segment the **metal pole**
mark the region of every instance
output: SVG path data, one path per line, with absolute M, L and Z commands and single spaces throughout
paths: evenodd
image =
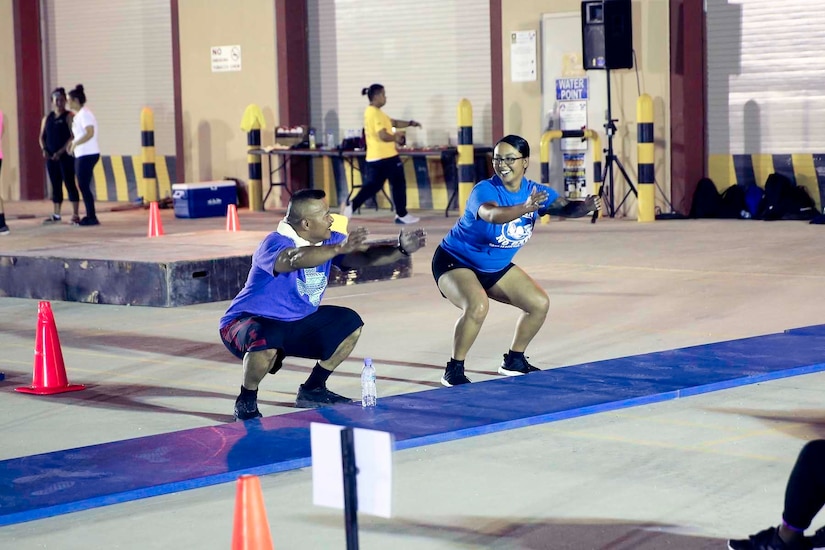
M 358 537 L 358 527 L 357 512 L 358 508 L 357 493 L 357 470 L 354 445 L 354 432 L 352 428 L 344 428 L 341 432 L 341 440 L 343 475 L 345 515 L 346 541 L 346 550 L 358 550 L 359 546 Z
M 606 177 L 602 177 L 608 189 L 608 194 L 607 198 L 609 207 L 607 212 L 612 219 L 615 215 L 614 175 L 613 168 L 614 153 L 613 150 L 613 135 L 616 127 L 613 124 L 610 73 L 610 69 L 606 69 L 607 99 L 607 117 L 606 132 L 608 144 L 606 164 L 605 168 L 607 169 Z

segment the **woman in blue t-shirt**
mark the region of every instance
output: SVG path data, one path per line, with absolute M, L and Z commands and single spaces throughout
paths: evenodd
M 442 295 L 463 311 L 454 329 L 452 356 L 440 383 L 448 387 L 471 382 L 464 374 L 464 359 L 479 333 L 489 308 L 489 299 L 514 306 L 522 310 L 510 348 L 498 370 L 503 375 L 516 376 L 539 370 L 527 362 L 524 352 L 545 321 L 549 306 L 549 296 L 530 276 L 512 262 L 514 255 L 529 240 L 538 217 L 547 214 L 569 217 L 581 217 L 599 208 L 599 198 L 592 196 L 583 201 L 567 201 L 550 188 L 527 179 L 524 175 L 529 163 L 530 150 L 527 141 L 519 136 L 509 135 L 496 142 L 493 159 L 494 176 L 475 185 L 468 199 L 463 215 L 445 237 L 434 253 L 432 264 L 433 275 Z

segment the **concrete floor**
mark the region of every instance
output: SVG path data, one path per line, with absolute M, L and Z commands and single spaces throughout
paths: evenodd
M 785 483 L 796 455 L 806 440 L 825 437 L 825 372 L 397 452 L 394 456 L 394 518 L 359 517 L 361 548 L 426 549 L 502 548 L 513 549 L 724 549 L 727 537 L 746 535 L 780 521 Z M 603 220 L 593 226 L 586 220 L 557 220 L 541 226 L 515 260 L 551 294 L 551 318 L 528 350 L 531 363 L 547 368 L 783 331 L 789 328 L 825 323 L 825 256 L 821 251 L 822 228 L 805 223 L 720 220 L 660 221 L 646 225 L 626 220 Z M 12 389 L 30 383 L 38 301 L 3 297 L 0 301 L 0 368 L 7 376 L 0 384 L 0 459 L 229 422 L 240 379 L 240 364 L 221 345 L 216 327 L 229 302 L 168 309 L 52 302 L 70 382 L 90 385 L 85 391 L 49 397 L 22 395 Z M 324 301 L 355 308 L 367 323 L 355 352 L 330 379 L 331 389 L 356 397 L 362 358 L 372 356 L 377 367 L 380 396 L 437 388 L 458 311 L 439 295 L 428 268 L 433 249 L 455 220 L 437 212 L 419 213 L 430 244 L 415 256 L 413 278 L 329 289 Z M 98 549 L 229 548 L 232 536 L 235 484 L 227 484 L 94 509 L 0 528 L 0 549 Z M 345 547 L 342 511 L 313 507 L 310 468 L 261 477 L 275 548 L 329 549 Z M 11 235 L 0 237 L 0 252 L 132 236 L 137 247 L 146 237 L 146 211 L 102 212 L 100 228 L 43 227 L 39 219 L 17 219 L 18 215 L 49 213 L 48 203 L 6 203 Z M 495 303 L 466 364 L 472 381 L 490 380 L 509 343 L 517 312 Z M 312 361 L 288 358 L 283 371 L 263 382 L 259 398 L 263 415 L 289 413 L 296 389 L 311 368 Z M 178 220 L 167 210 L 162 212 L 166 234 L 222 228 L 223 219 Z M 377 238 L 397 232 L 388 212 L 366 211 L 352 223 L 365 224 Z M 271 231 L 282 213 L 240 211 L 244 231 Z

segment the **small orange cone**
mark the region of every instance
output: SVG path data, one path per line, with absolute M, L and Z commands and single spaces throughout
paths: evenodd
M 238 478 L 236 497 L 232 545 L 232 550 L 274 550 L 274 547 L 266 514 L 259 478 L 253 475 L 243 475 Z
M 237 210 L 236 204 L 230 204 L 227 209 L 226 230 L 233 232 L 241 230 Z
M 163 236 L 164 232 L 162 222 L 159 211 L 158 203 L 154 201 L 150 203 L 149 222 L 147 238 Z
M 68 384 L 62 352 L 54 318 L 49 301 L 40 301 L 38 309 L 38 323 L 36 337 L 33 376 L 33 381 L 31 386 L 15 388 L 17 392 L 42 395 L 46 395 L 86 389 L 84 385 Z

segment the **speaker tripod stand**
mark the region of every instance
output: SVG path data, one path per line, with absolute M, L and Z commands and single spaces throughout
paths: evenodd
M 607 122 L 604 126 L 607 138 L 607 148 L 602 151 L 605 153 L 605 162 L 602 175 L 602 187 L 600 188 L 599 197 L 605 201 L 609 217 L 615 217 L 616 212 L 625 202 L 632 192 L 638 198 L 638 192 L 632 180 L 621 162 L 614 154 L 613 139 L 617 129 L 615 123 L 618 119 L 612 119 L 611 100 L 611 92 L 610 69 L 605 69 L 606 73 L 607 91 Z M 614 164 L 617 166 L 629 186 L 629 190 L 625 194 L 620 203 L 616 206 L 614 192 L 615 183 L 614 174 Z

